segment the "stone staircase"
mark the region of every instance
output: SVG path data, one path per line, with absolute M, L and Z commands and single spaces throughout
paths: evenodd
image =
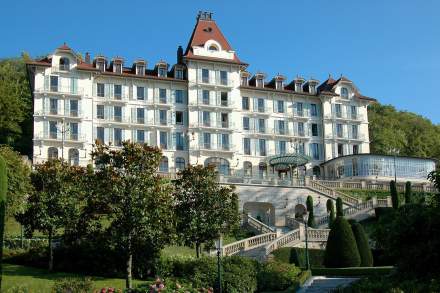
M 350 278 L 334 277 L 314 276 L 297 292 L 302 293 L 317 293 L 332 292 L 338 288 L 345 287 L 358 280 L 358 278 Z

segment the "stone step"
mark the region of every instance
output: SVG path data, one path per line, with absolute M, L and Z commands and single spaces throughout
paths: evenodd
M 358 280 L 358 278 L 340 278 L 332 277 L 314 276 L 310 285 L 302 289 L 300 292 L 306 293 L 325 292 L 331 292 L 337 288 L 339 287 L 343 287 L 347 286 L 353 282 Z

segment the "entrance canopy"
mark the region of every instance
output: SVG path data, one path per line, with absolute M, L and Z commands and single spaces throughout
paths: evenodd
M 287 154 L 283 154 L 272 156 L 268 158 L 268 163 L 277 170 L 282 171 L 286 170 L 284 171 L 290 170 L 299 166 L 303 166 L 307 164 L 307 163 L 311 161 L 310 157 L 306 155 L 298 153 L 289 153 Z

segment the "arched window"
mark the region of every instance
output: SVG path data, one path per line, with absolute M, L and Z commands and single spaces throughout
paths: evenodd
M 318 166 L 314 166 L 313 169 L 313 175 L 317 177 L 321 176 L 320 175 L 320 167 Z
M 78 166 L 79 164 L 79 151 L 76 149 L 72 149 L 74 148 L 70 149 L 68 154 L 69 164 L 74 166 Z
M 341 96 L 345 98 L 348 98 L 348 89 L 344 87 L 342 88 L 341 89 Z
M 48 160 L 57 159 L 58 157 L 58 149 L 54 147 L 49 147 L 48 150 Z
M 252 163 L 247 161 L 246 160 L 243 164 L 243 166 L 244 176 L 248 177 L 252 177 Z
M 225 175 L 229 175 L 230 173 L 230 168 L 228 160 L 221 158 L 215 157 L 211 157 L 206 159 L 204 165 L 207 166 L 214 166 L 217 172 L 218 171 L 220 174 Z
M 60 70 L 64 70 L 66 71 L 70 69 L 70 60 L 66 57 L 62 57 L 61 59 L 60 57 L 60 61 L 59 66 L 60 64 Z
M 161 172 L 167 173 L 169 171 L 168 162 L 168 158 L 165 156 L 163 156 L 160 162 L 159 169 L 160 173 Z
M 180 171 L 185 169 L 185 159 L 181 157 L 177 157 L 175 161 L 175 167 L 176 171 Z
M 263 162 L 262 161 L 259 165 L 259 174 L 260 178 L 266 178 L 267 176 L 267 164 Z
M 218 51 L 218 47 L 212 44 L 212 45 L 209 46 L 209 50 L 212 51 Z

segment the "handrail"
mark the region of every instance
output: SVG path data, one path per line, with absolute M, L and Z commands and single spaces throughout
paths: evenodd
M 279 248 L 282 247 L 288 243 L 290 243 L 294 241 L 300 241 L 300 229 L 296 229 L 287 233 L 280 237 L 279 237 L 267 245 L 265 247 L 265 254 L 267 255 Z
M 310 187 L 317 189 L 317 190 L 322 192 L 333 198 L 341 197 L 342 200 L 349 204 L 354 205 L 358 204 L 360 200 L 356 198 L 348 195 L 339 191 L 335 190 L 331 188 L 321 184 L 315 180 L 310 180 L 309 183 Z
M 248 214 L 244 214 L 246 215 L 246 222 L 253 228 L 263 233 L 275 233 L 276 231 L 276 229 L 272 227 L 271 227 L 255 218 Z
M 240 252 L 241 251 L 245 251 L 258 247 L 265 245 L 267 243 L 276 239 L 277 235 L 276 233 L 266 233 L 259 235 L 255 236 L 234 242 L 230 244 L 226 245 L 222 247 L 222 255 L 224 256 L 228 256 L 233 255 Z

